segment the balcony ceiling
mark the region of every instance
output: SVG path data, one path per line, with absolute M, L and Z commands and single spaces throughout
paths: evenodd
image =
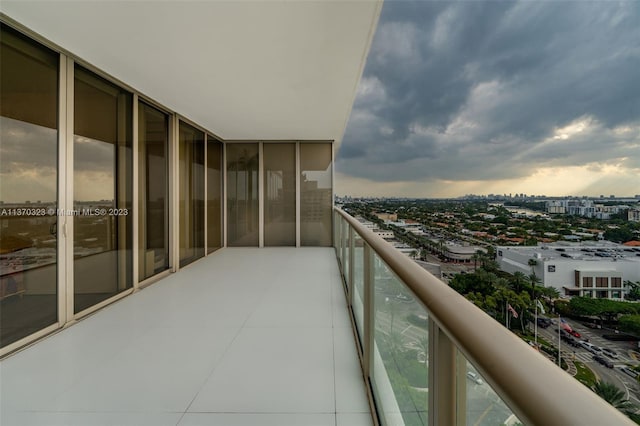
M 73 54 L 225 139 L 315 139 L 340 141 L 345 128 L 381 9 L 381 1 L 319 1 L 297 2 L 273 1 L 135 1 L 25 1 L 3 0 L 0 7 L 3 13 Z

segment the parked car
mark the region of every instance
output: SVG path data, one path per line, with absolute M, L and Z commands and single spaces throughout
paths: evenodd
M 622 367 L 621 370 L 626 374 L 635 379 L 640 375 L 638 372 L 628 367 Z
M 539 317 L 537 321 L 536 321 L 539 327 L 545 328 L 549 327 L 552 323 L 550 319 L 549 318 Z
M 591 348 L 593 345 L 583 340 L 582 340 L 578 342 L 580 346 L 581 347 L 587 350 L 591 351 Z
M 595 361 L 607 367 L 608 368 L 613 368 L 614 366 L 614 364 L 609 360 L 603 357 L 596 355 L 594 355 L 593 358 Z
M 602 354 L 602 349 L 596 345 L 590 344 L 590 348 L 588 350 L 592 352 L 593 354 L 600 355 Z
M 545 328 L 549 327 L 550 324 L 551 326 L 551 321 L 547 318 L 537 318 L 537 325 L 540 327 Z

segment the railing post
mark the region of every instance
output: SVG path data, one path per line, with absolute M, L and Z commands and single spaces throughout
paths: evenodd
M 344 225 L 344 220 L 342 216 L 339 216 L 336 222 L 337 227 L 336 244 L 337 258 L 338 256 L 340 267 L 341 273 L 343 273 L 343 269 L 342 236 L 342 229 Z
M 372 249 L 368 244 L 363 242 L 363 286 L 364 290 L 363 299 L 363 320 L 364 324 L 363 341 L 363 369 L 366 378 L 370 381 L 372 371 L 371 370 L 373 359 L 374 337 L 374 317 L 375 313 L 374 302 L 374 277 L 372 253 Z
M 468 384 L 466 375 L 467 371 L 467 360 L 460 351 L 456 350 L 456 405 L 456 426 L 466 426 L 467 422 L 467 388 Z
M 336 251 L 336 256 L 339 262 L 339 266 L 341 269 L 341 263 L 340 254 L 341 256 L 340 247 L 340 238 L 339 240 L 340 231 L 342 220 L 342 216 L 336 213 L 336 215 L 334 219 L 334 247 Z
M 429 379 L 429 402 L 429 407 L 428 411 L 429 425 L 457 425 L 456 388 L 456 349 L 453 343 L 431 318 L 429 318 Z
M 348 231 L 348 262 L 349 268 L 347 276 L 347 287 L 350 306 L 353 301 L 354 273 L 355 245 L 354 239 L 355 233 L 353 227 L 349 226 Z
M 343 276 L 347 272 L 345 268 L 346 266 L 346 245 L 345 238 L 346 232 L 350 226 L 343 218 L 343 221 L 340 234 L 341 254 L 342 268 Z M 345 280 L 347 279 L 345 275 Z

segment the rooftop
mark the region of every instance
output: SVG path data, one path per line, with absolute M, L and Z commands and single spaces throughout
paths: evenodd
M 570 260 L 611 261 L 615 259 L 617 261 L 627 261 L 640 262 L 640 250 L 616 244 L 597 244 L 563 245 L 555 245 L 512 247 L 513 246 L 500 247 L 501 250 L 506 250 L 533 257 L 537 255 L 546 260 Z

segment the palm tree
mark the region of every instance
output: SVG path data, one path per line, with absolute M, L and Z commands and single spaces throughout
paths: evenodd
M 531 273 L 530 277 L 532 288 L 531 286 L 532 290 L 531 296 L 533 300 L 535 297 L 535 287 L 539 280 L 536 275 L 535 272 L 535 266 L 539 263 L 534 259 L 528 259 L 528 264 L 531 268 Z
M 625 413 L 631 412 L 635 412 L 637 407 L 633 404 L 625 397 L 625 393 L 614 384 L 609 382 L 597 381 L 592 389 L 595 393 L 610 404 L 615 408 Z
M 520 293 L 523 289 L 525 283 L 526 283 L 527 279 L 526 275 L 522 272 L 518 271 L 513 274 L 513 282 L 512 280 L 514 290 L 518 293 Z
M 422 248 L 419 253 L 419 256 L 421 260 L 426 260 L 427 254 L 427 250 L 424 248 Z
M 546 286 L 548 287 L 543 287 L 541 290 L 542 295 L 548 298 L 549 299 L 556 299 L 560 297 L 560 294 L 559 290 L 554 287 L 550 286 Z
M 510 282 L 505 278 L 500 277 L 495 280 L 495 286 L 505 288 L 509 286 Z
M 531 298 L 533 299 L 535 298 L 536 288 L 541 282 L 540 278 L 537 277 L 535 273 L 533 273 L 528 277 L 530 282 L 531 282 Z
M 484 254 L 482 251 L 478 250 L 472 255 L 472 259 L 474 262 L 474 271 L 477 270 L 477 265 L 478 261 L 481 261 L 484 255 Z

